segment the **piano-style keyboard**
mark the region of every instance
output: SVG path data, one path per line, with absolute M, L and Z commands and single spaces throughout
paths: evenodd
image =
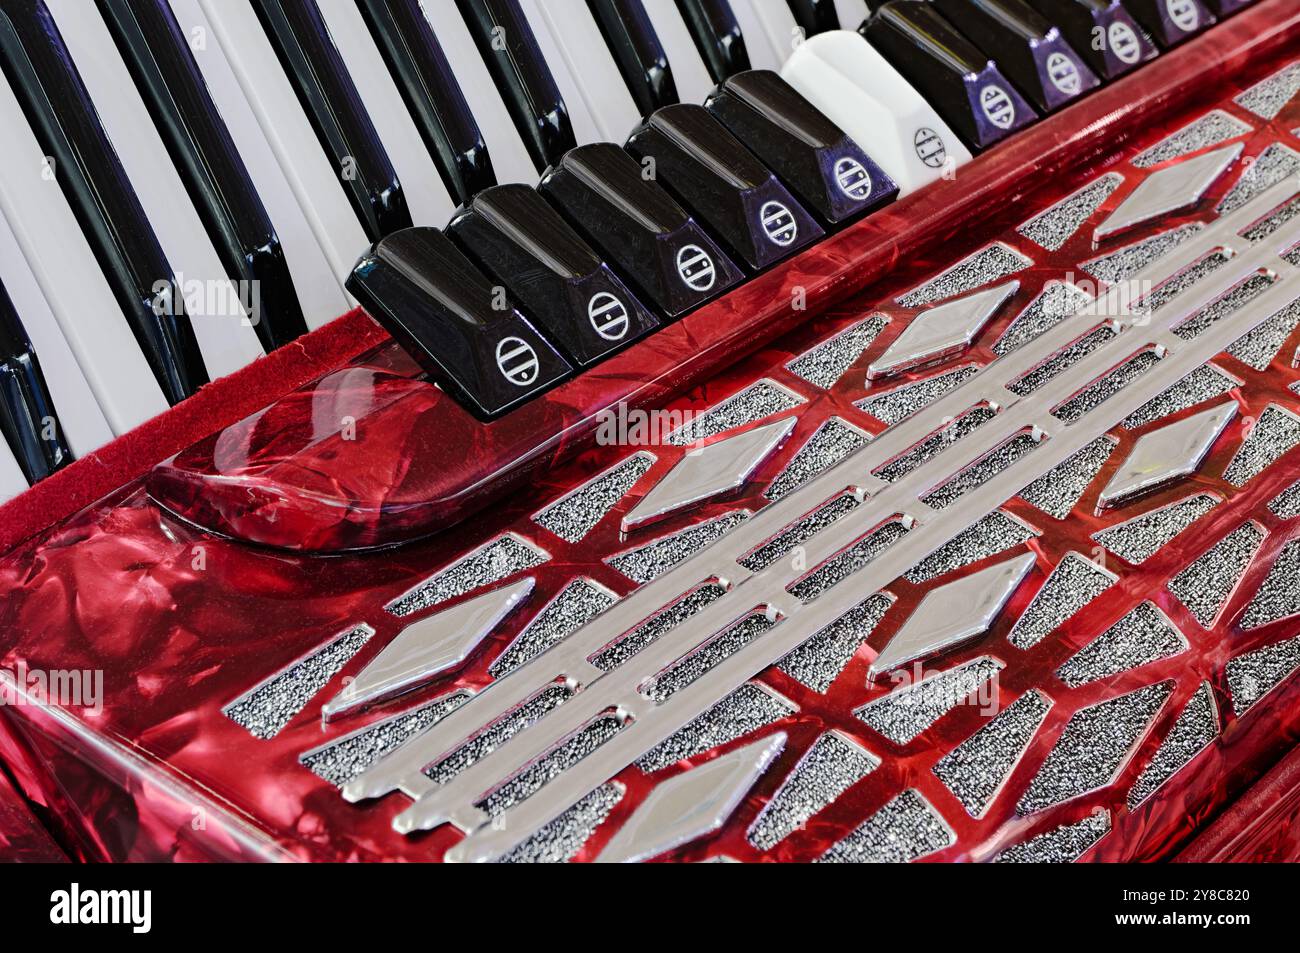
M 0 756 L 65 852 L 84 859 L 757 860 L 1147 859 L 1172 856 L 1287 750 L 1300 656 L 1290 572 L 1300 414 L 1297 329 L 1298 12 L 1276 0 L 0 0 L 0 499 L 18 496 L 0 515 L 0 687 L 22 703 L 0 710 Z M 183 443 L 124 467 L 122 450 L 198 405 L 214 417 Z M 101 706 L 46 697 L 26 675 L 61 671 L 102 677 Z M 273 382 L 328 334 L 361 342 L 302 386 Z M 267 399 L 242 408 L 241 388 L 271 380 Z

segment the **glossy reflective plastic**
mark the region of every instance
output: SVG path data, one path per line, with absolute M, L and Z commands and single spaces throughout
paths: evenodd
M 575 366 L 586 366 L 656 329 L 660 322 L 644 307 L 592 249 L 534 189 L 521 183 L 493 187 L 478 194 L 448 225 L 447 231 L 489 275 L 499 279 L 520 302 L 525 313 L 556 343 Z
M 344 64 L 314 3 L 300 3 L 289 0 L 253 0 L 253 5 L 320 143 L 332 162 L 355 213 L 371 242 L 411 224 L 411 216 L 399 181 Z
M 897 186 L 861 147 L 773 71 L 754 70 L 732 76 L 714 91 L 705 106 L 725 127 L 774 172 L 824 224 L 835 224 L 889 201 L 897 196 Z
M 307 328 L 280 240 L 193 57 L 185 37 L 165 0 L 147 0 L 129 3 L 124 0 L 99 0 L 100 10 L 182 178 L 229 278 L 258 289 L 259 314 L 255 328 L 265 349 L 269 351 L 305 334 Z
M 779 180 L 716 119 L 702 105 L 680 104 L 656 111 L 633 132 L 625 146 L 631 154 L 654 169 L 656 180 L 671 192 L 722 240 L 727 250 L 753 268 L 763 268 L 822 236 L 823 231 Z

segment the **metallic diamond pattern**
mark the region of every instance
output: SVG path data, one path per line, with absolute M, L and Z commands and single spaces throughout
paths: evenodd
M 820 858 L 818 862 L 842 863 L 898 863 L 909 862 L 947 847 L 955 842 L 955 835 L 924 797 L 913 789 L 908 789 L 889 803 L 848 836 L 833 846 Z
M 404 617 L 549 561 L 550 557 L 548 553 L 514 534 L 507 534 L 495 539 L 451 564 L 391 603 L 385 608 L 393 615 Z
M 1040 692 L 1032 690 L 1020 696 L 992 720 L 942 758 L 933 768 L 933 772 L 961 802 L 971 816 L 979 817 L 984 814 L 1021 757 L 1049 711 L 1052 701 Z
M 786 741 L 785 733 L 776 733 L 665 781 L 658 785 L 611 839 L 596 860 L 603 863 L 621 863 L 643 861 L 717 830 L 727 821 L 745 795 L 780 753 Z
M 1123 177 L 1117 173 L 1107 173 L 1049 208 L 1023 224 L 1017 229 L 1018 233 L 1041 247 L 1051 251 L 1059 250 L 1096 211 L 1123 182 Z
M 643 523 L 663 517 L 685 507 L 740 488 L 745 485 L 755 471 L 790 434 L 796 423 L 796 417 L 788 417 L 694 449 L 684 455 L 641 499 L 623 519 L 622 528 L 625 532 Z
M 1228 401 L 1149 432 L 1139 438 L 1100 493 L 1099 506 L 1109 507 L 1196 472 L 1210 449 L 1237 412 L 1237 403 Z
M 896 744 L 906 745 L 945 715 L 980 691 L 1003 667 L 1002 663 L 986 655 L 898 689 L 857 709 L 854 714 L 872 729 Z
M 1197 203 L 1240 155 L 1244 146 L 1239 143 L 1200 155 L 1161 169 L 1148 175 L 1095 230 L 1094 239 L 1098 240 L 1187 207 Z
M 808 821 L 878 766 L 880 760 L 845 735 L 833 731 L 822 734 L 793 769 L 748 830 L 747 837 L 752 845 L 761 850 L 770 850 L 795 831 L 801 830 Z
M 1066 801 L 1110 784 L 1130 757 L 1172 691 L 1174 683 L 1170 681 L 1150 685 L 1076 712 L 1070 719 L 1053 749 L 1017 805 L 1018 812 L 1027 815 Z
M 1219 498 L 1208 494 L 1195 494 L 1174 503 L 1151 511 L 1095 533 L 1091 537 L 1108 550 L 1131 564 L 1140 565 L 1220 502 Z
M 336 696 L 323 706 L 322 713 L 328 719 L 410 690 L 463 663 L 506 616 L 531 594 L 534 584 L 530 576 L 519 581 L 470 599 L 411 624 L 401 631 L 350 680 Z
M 533 518 L 535 522 L 568 542 L 579 542 L 613 509 L 651 467 L 655 461 L 655 456 L 642 452 L 634 455 L 538 512 Z
M 969 346 L 975 337 L 1007 300 L 1019 290 L 1019 282 L 1015 280 L 930 308 L 917 314 L 888 346 L 882 354 L 869 365 L 867 375 L 870 380 L 893 375 L 955 353 Z
M 1268 468 L 1280 457 L 1300 444 L 1300 417 L 1276 404 L 1270 404 L 1263 411 L 1224 472 L 1223 479 L 1233 486 L 1241 487 Z
M 905 307 L 920 307 L 958 295 L 992 283 L 1028 268 L 1033 264 L 1032 260 L 1009 246 L 1001 243 L 995 243 L 964 259 L 917 288 L 898 298 L 897 303 Z
M 877 676 L 912 661 L 946 651 L 980 636 L 988 630 L 1035 561 L 1034 553 L 1026 553 L 931 590 L 885 646 L 871 666 L 871 675 Z
M 1057 669 L 1057 678 L 1072 688 L 1182 653 L 1188 648 L 1186 638 L 1152 602 L 1142 602 Z
M 1255 522 L 1247 522 L 1222 539 L 1171 580 L 1167 587 L 1170 593 L 1184 605 L 1202 627 L 1209 628 L 1241 578 L 1265 538 L 1264 530 Z
M 1118 578 L 1081 554 L 1072 551 L 1065 554 L 1016 622 L 1007 638 L 1017 648 L 1028 650 L 1040 642 L 1076 613 L 1111 587 Z
M 824 341 L 789 363 L 787 367 L 792 373 L 813 385 L 825 389 L 831 389 L 890 322 L 884 315 L 873 315 Z
M 1127 802 L 1131 810 L 1139 805 L 1216 738 L 1220 730 L 1218 709 L 1209 683 L 1202 683 L 1185 706 L 1157 751 L 1129 792 Z

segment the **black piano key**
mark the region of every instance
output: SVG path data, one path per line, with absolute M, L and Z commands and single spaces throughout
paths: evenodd
M 65 441 L 59 420 L 35 350 L 4 287 L 0 284 L 0 430 L 29 483 L 33 484 L 71 462 L 72 455 Z
M 1197 34 L 1216 22 L 1216 18 L 1201 0 L 1124 0 L 1124 5 L 1137 21 L 1155 40 L 1160 47 L 1167 49 Z
M 208 374 L 172 270 L 102 124 L 49 11 L 41 0 L 6 0 L 0 7 L 0 58 L 5 73 L 44 152 L 53 162 L 54 174 L 87 239 L 142 352 L 169 403 L 178 403 L 208 381 Z M 86 315 L 85 320 L 108 320 L 108 315 Z
M 314 0 L 251 0 L 272 45 L 321 144 L 335 166 L 348 199 L 371 242 L 412 224 L 412 218 L 399 180 Z
M 798 26 L 804 31 L 805 37 L 841 28 L 838 14 L 833 0 L 786 0 Z M 845 29 L 853 29 L 857 24 L 842 24 Z
M 718 86 L 706 103 L 708 110 L 777 175 L 825 224 L 835 224 L 896 198 L 898 187 L 858 145 L 776 73 L 769 70 L 754 70 L 734 75 Z
M 588 6 L 641 114 L 647 115 L 656 109 L 679 101 L 670 63 L 662 45 L 640 0 L 587 0 Z
M 733 12 L 726 0 L 676 0 L 677 6 L 713 80 L 718 83 L 735 73 L 751 69 L 742 32 Z
M 1046 113 L 1065 105 L 1098 85 L 1097 77 L 1049 21 L 1022 0 L 933 0 L 941 13 L 966 37 L 998 65 L 1001 70 L 1030 100 L 1039 111 Z
M 660 185 L 646 177 L 642 165 L 617 146 L 609 143 L 593 143 L 573 149 L 543 175 L 538 189 L 634 286 L 633 290 L 671 317 L 686 312 L 740 281 L 743 275 L 707 234 Z
M 497 278 L 519 301 L 527 314 L 575 365 L 588 366 L 657 328 L 660 322 L 638 301 L 594 251 L 535 189 L 519 183 L 493 187 L 477 195 L 448 225 L 447 231 L 490 276 Z
M 476 193 L 496 183 L 488 148 L 438 41 L 423 14 L 419 0 L 358 0 L 358 5 L 423 140 L 450 193 L 462 204 L 469 201 Z
M 973 149 L 988 147 L 1037 118 L 1031 106 L 988 57 L 961 34 L 926 0 L 890 0 L 859 26 L 859 32 L 906 78 Z
M 306 333 L 307 328 L 281 242 L 209 92 L 180 27 L 165 0 L 98 0 L 101 13 L 168 149 L 230 279 L 257 290 L 256 332 L 268 352 Z
M 1159 54 L 1149 38 L 1124 7 L 1120 0 L 1027 0 L 1039 13 L 1058 27 L 1068 43 L 1101 79 L 1113 80 Z
M 662 108 L 644 120 L 627 141 L 626 149 L 644 163 L 652 159 L 655 177 L 723 241 L 728 250 L 755 269 L 774 264 L 825 233 L 770 170 L 701 105 L 679 104 Z
M 567 108 L 527 21 L 516 0 L 455 0 L 477 47 L 538 171 L 559 160 L 576 142 Z
M 408 351 L 436 383 L 482 421 L 492 420 L 556 385 L 573 371 L 570 365 L 541 333 L 529 323 L 448 237 L 433 227 L 412 227 L 395 233 L 378 242 L 358 263 L 345 284 L 351 295 Z

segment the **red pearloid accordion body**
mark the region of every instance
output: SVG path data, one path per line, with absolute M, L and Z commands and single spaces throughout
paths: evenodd
M 386 340 L 302 383 L 302 359 L 272 356 L 170 413 L 182 422 L 80 463 L 2 511 L 11 548 L 0 561 L 0 658 L 6 678 L 0 756 L 26 801 L 68 854 L 83 859 L 245 859 L 1098 860 L 1294 858 L 1300 687 L 1300 597 L 1295 593 L 1300 471 L 1300 278 L 1292 277 L 1300 175 L 1299 12 L 1269 0 L 983 155 L 955 175 L 842 231 L 515 413 L 487 426 L 469 419 Z M 971 344 L 907 351 L 899 339 L 953 301 L 977 317 Z M 21 672 L 102 672 L 97 704 L 48 706 Z M 316 335 L 337 356 L 340 330 L 374 336 L 358 312 Z M 1113 235 L 1093 236 L 1124 205 L 1145 213 Z M 1141 191 L 1195 190 L 1192 202 L 1143 203 Z M 1120 307 L 1107 290 L 1135 289 L 1136 307 Z

